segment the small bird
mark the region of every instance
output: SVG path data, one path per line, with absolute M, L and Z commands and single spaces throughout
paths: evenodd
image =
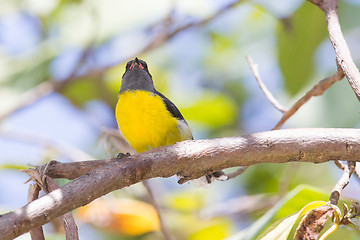
M 119 129 L 127 141 L 136 152 L 140 153 L 151 149 L 176 143 L 181 141 L 194 139 L 187 123 L 175 104 L 155 89 L 153 81 L 146 62 L 137 58 L 127 63 L 125 72 L 122 77 L 122 81 L 120 89 L 119 96 L 115 112 Z M 215 179 L 224 180 L 228 178 L 221 170 L 195 180 L 197 185 L 204 185 L 209 184 Z

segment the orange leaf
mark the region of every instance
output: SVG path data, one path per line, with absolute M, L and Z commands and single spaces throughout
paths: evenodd
M 134 236 L 143 234 L 149 232 L 159 230 L 160 227 L 159 220 L 157 213 L 153 206 L 147 203 L 130 199 L 98 199 L 83 207 L 78 209 L 77 214 L 78 218 L 84 222 L 89 223 L 102 230 Z

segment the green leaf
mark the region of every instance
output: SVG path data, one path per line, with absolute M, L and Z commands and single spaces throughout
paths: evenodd
M 183 213 L 191 213 L 197 211 L 203 207 L 205 202 L 205 198 L 206 198 L 205 192 L 197 190 L 189 189 L 190 190 L 186 190 L 178 192 L 173 192 L 170 194 L 166 196 L 165 201 L 167 207 Z
M 322 201 L 315 201 L 308 204 L 304 207 L 298 212 L 288 217 L 281 221 L 277 222 L 268 228 L 268 230 L 257 239 L 266 240 L 286 240 L 292 228 L 297 221 L 298 220 L 308 212 L 314 209 L 326 204 L 326 202 Z
M 187 108 L 181 108 L 181 111 L 186 119 L 191 121 L 200 122 L 202 126 L 211 128 L 215 128 L 226 125 L 232 124 L 236 119 L 237 109 L 236 105 L 232 99 L 221 93 L 213 92 L 208 90 L 204 92 L 204 93 L 195 104 Z
M 318 188 L 307 185 L 300 185 L 287 194 L 287 196 L 291 195 L 291 193 L 298 190 L 299 192 L 291 198 L 286 202 L 283 205 L 277 212 L 274 216 L 275 220 L 281 219 L 297 211 L 310 202 L 321 200 L 324 201 L 328 201 L 329 195 L 329 193 Z
M 264 229 L 271 223 L 287 216 L 297 211 L 310 202 L 321 200 L 328 200 L 328 194 L 320 189 L 318 189 L 308 185 L 299 185 L 290 192 L 271 209 L 248 228 L 238 233 L 227 239 L 228 240 L 248 240 L 255 239 L 260 233 Z
M 198 211 L 194 212 L 194 211 L 186 213 L 182 211 L 180 212 L 176 210 L 174 212 L 171 208 L 170 211 L 167 211 L 166 220 L 167 223 L 171 223 L 172 226 L 177 226 L 174 228 L 176 239 L 201 240 L 210 240 L 223 239 L 229 236 L 232 231 L 233 233 L 233 222 L 229 218 L 225 217 L 218 216 L 209 218 L 200 216 Z M 152 239 L 161 239 L 158 237 L 153 237 Z
M 98 97 L 96 87 L 90 79 L 82 79 L 73 82 L 63 90 L 62 89 L 62 94 L 70 100 L 73 104 L 77 106 L 81 106 L 86 102 L 93 99 Z
M 228 234 L 230 232 L 231 226 L 231 225 L 229 221 L 225 219 L 217 219 L 210 222 L 213 223 L 206 227 L 190 235 L 188 239 L 191 240 L 203 240 L 208 239 L 217 240 L 221 240 L 225 238 Z
M 273 164 L 260 164 L 251 168 L 246 171 L 246 175 L 241 176 L 243 179 L 243 183 L 245 190 L 246 188 L 247 193 L 251 195 L 260 193 L 271 193 L 279 191 L 279 182 L 280 180 L 278 176 L 281 176 L 286 168 L 285 169 L 285 164 L 280 166 Z M 297 185 L 293 186 L 294 187 Z
M 338 8 L 338 14 L 340 18 L 341 26 L 341 28 L 343 32 L 352 31 L 352 29 L 357 28 L 360 21 L 360 15 L 358 14 L 360 10 L 360 8 L 359 4 L 356 4 L 355 1 L 353 3 L 349 1 L 339 1 Z
M 294 95 L 304 87 L 309 81 L 314 71 L 313 57 L 314 53 L 318 46 L 327 36 L 325 17 L 323 13 L 319 8 L 308 2 L 304 2 L 304 4 L 289 18 L 279 23 L 276 34 L 278 43 L 278 59 L 285 83 L 285 88 L 289 94 Z
M 117 98 L 117 94 L 115 93 L 113 94 L 99 79 L 89 78 L 79 78 L 69 84 L 63 90 L 62 88 L 61 93 L 71 101 L 75 106 L 82 107 L 85 102 L 96 99 L 102 100 L 107 103 L 111 106 L 115 106 Z
M 53 51 L 47 51 L 49 52 L 36 54 L 28 58 L 25 58 L 21 60 L 11 59 L 6 62 L 6 70 L 4 78 L 0 80 L 0 87 L 9 87 L 14 89 L 18 89 L 23 91 L 28 89 L 34 87 L 44 81 L 49 77 L 48 71 L 49 65 L 54 55 Z M 46 50 L 45 46 L 43 50 Z
M 9 164 L 1 164 L 0 166 L 0 170 L 15 170 L 28 169 L 29 167 L 25 165 Z
M 215 32 L 210 32 L 210 37 L 213 44 L 212 48 L 212 52 L 216 51 L 219 53 L 221 53 L 226 50 L 233 46 L 236 39 L 237 38 L 231 38 L 228 36 L 223 34 L 219 34 Z
M 346 226 L 348 227 L 341 227 L 333 233 L 328 237 L 327 236 L 326 240 L 330 240 L 347 239 L 351 239 L 356 240 L 354 239 L 359 239 L 360 235 L 360 234 L 358 230 L 359 229 L 353 228 L 349 225 Z

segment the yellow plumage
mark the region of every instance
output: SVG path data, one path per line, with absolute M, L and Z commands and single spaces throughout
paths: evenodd
M 193 139 L 191 131 L 183 117 L 175 105 L 163 95 L 155 89 L 152 78 L 145 61 L 136 58 L 127 63 L 125 72 L 122 78 L 119 98 L 116 106 L 115 113 L 119 129 L 127 141 L 133 148 L 136 152 L 140 153 L 151 149 L 176 143 L 181 141 Z M 212 173 L 192 181 L 196 181 L 195 185 L 207 185 L 212 182 L 215 178 L 224 180 L 228 177 L 221 171 Z
M 116 107 L 116 117 L 119 129 L 125 138 L 134 149 L 139 153 L 146 151 L 150 149 L 172 144 L 189 138 L 190 130 L 188 134 L 184 133 L 180 122 L 170 114 L 160 96 L 150 92 L 141 90 L 128 90 L 120 94 Z

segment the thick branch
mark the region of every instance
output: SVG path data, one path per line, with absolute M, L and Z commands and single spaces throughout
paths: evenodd
M 119 162 L 119 159 L 115 158 L 111 158 L 111 159 L 83 161 L 66 163 L 62 163 L 55 161 L 54 160 L 50 166 L 49 164 L 49 166 L 46 173 L 48 177 L 55 178 L 65 178 L 71 180 L 72 180 L 81 176 L 91 171 L 96 169 L 110 164 L 115 162 Z M 46 165 L 44 165 L 39 167 L 39 171 L 42 172 Z
M 118 161 L 114 161 L 102 167 L 89 172 L 58 189 L 10 213 L 0 216 L 0 235 L 4 240 L 11 239 L 24 233 L 72 210 L 88 203 L 99 197 L 117 189 L 123 188 L 144 180 L 157 177 L 169 177 L 175 174 L 183 175 L 189 178 L 197 178 L 211 172 L 231 167 L 252 165 L 262 163 L 309 162 L 320 163 L 332 160 L 358 161 L 360 154 L 360 129 L 287 129 L 253 134 L 240 137 L 225 138 L 208 140 L 186 141 L 148 151 L 141 154 L 125 157 Z

